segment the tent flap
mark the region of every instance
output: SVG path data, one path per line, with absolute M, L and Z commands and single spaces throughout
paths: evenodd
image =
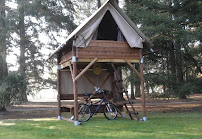
M 126 39 L 131 48 L 143 48 L 142 39 L 137 33 L 127 22 L 118 12 L 117 10 L 110 5 L 110 8 L 109 9 L 113 17 L 121 31 Z
M 107 10 L 105 7 L 104 9 L 100 10 L 102 11 L 98 13 L 97 16 L 96 16 L 89 21 L 76 35 L 76 37 L 77 35 L 79 40 L 75 40 L 77 41 L 81 40 L 79 39 L 81 35 L 83 37 L 85 41 L 85 45 L 79 45 L 75 47 L 87 47 L 90 42 L 91 41 L 93 36 L 96 31 L 96 29 L 97 29 L 105 14 Z
M 76 34 L 77 37 L 76 44 L 79 44 L 75 46 L 78 47 L 87 47 L 90 42 L 91 41 L 93 36 L 96 31 L 96 30 L 101 22 L 104 16 L 107 11 L 108 10 L 109 10 L 116 23 L 120 29 L 127 41 L 130 46 L 130 47 L 135 48 L 143 48 L 142 39 L 136 32 L 127 22 L 118 12 L 110 3 L 106 4 L 104 8 L 93 18 Z M 84 38 L 85 42 L 83 41 Z M 83 39 L 81 39 L 82 37 Z

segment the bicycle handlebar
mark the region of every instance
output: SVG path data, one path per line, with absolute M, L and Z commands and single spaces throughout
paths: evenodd
M 103 94 L 108 92 L 106 89 L 102 90 L 98 87 L 94 86 L 96 87 L 94 87 L 96 92 L 100 94 Z
M 105 89 L 103 90 L 102 90 L 98 87 L 95 86 L 94 89 L 95 87 L 95 92 L 99 94 L 104 94 L 108 92 L 109 91 Z M 86 96 L 90 97 L 95 94 L 91 93 L 88 93 L 90 94 L 85 94 Z

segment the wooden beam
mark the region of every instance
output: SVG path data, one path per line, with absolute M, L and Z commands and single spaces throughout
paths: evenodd
M 62 64 L 72 59 L 73 52 L 72 54 L 72 52 L 68 52 L 68 53 L 62 56 L 61 56 L 59 65 L 60 64 Z
M 61 69 L 65 69 L 64 68 L 69 66 L 70 62 L 68 61 L 65 62 L 61 64 L 60 63 Z
M 111 41 L 103 40 L 91 40 L 88 46 L 103 47 L 103 46 L 110 47 L 130 47 L 128 43 L 125 41 L 113 41 L 109 40 Z
M 103 59 L 99 58 L 96 62 L 103 62 L 118 63 L 125 63 L 125 60 L 123 59 Z M 90 62 L 94 59 L 88 58 L 79 58 L 78 57 L 77 62 Z M 140 60 L 138 59 L 126 59 L 131 63 L 140 63 Z
M 144 84 L 144 80 L 141 80 L 141 87 L 142 101 L 142 109 L 143 117 L 147 118 L 146 117 L 146 105 L 145 102 L 146 104 L 145 99 Z M 143 79 L 143 70 L 144 66 L 143 68 L 143 63 L 140 63 L 140 73 Z M 147 119 L 142 119 L 145 120 Z
M 57 98 L 58 104 L 58 120 L 61 120 L 61 72 L 58 66 L 57 73 L 57 77 L 58 75 L 57 80 L 57 88 L 58 94 Z M 57 64 L 59 64 L 59 55 L 57 58 Z
M 73 86 L 74 100 L 74 118 L 75 122 L 74 123 L 75 125 L 79 125 L 78 112 L 78 93 L 77 86 L 78 88 L 77 83 L 77 81 L 74 81 L 73 79 Z M 73 62 L 72 60 L 73 64 L 73 78 L 74 80 L 77 75 L 77 69 L 76 54 L 76 49 L 77 48 L 73 47 L 73 58 L 72 56 Z
M 85 79 L 94 87 L 96 86 L 90 79 L 83 74 L 82 77 Z M 80 74 L 80 71 L 79 72 Z
M 88 64 L 79 74 L 75 77 L 73 81 L 75 82 L 76 81 L 90 68 L 98 59 L 99 58 L 96 58 Z
M 143 53 L 143 56 L 155 53 L 158 53 L 160 51 L 158 50 L 154 50 L 154 52 L 151 52 Z
M 105 82 L 108 80 L 111 75 L 109 74 L 106 78 L 102 83 L 100 86 L 100 89 L 103 85 L 104 87 Z
M 125 59 L 125 61 L 129 66 L 129 67 L 133 69 L 133 70 L 137 75 L 140 79 L 144 81 L 144 79 L 141 75 L 134 67 L 129 61 Z
M 73 75 L 73 71 L 72 66 L 70 60 L 69 62 L 69 66 L 72 78 L 72 81 L 74 79 Z

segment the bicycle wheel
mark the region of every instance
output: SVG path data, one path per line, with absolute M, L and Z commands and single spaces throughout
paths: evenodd
M 88 106 L 89 105 L 83 104 L 79 104 L 78 113 L 78 117 L 80 122 L 84 122 L 89 120 L 91 118 L 91 114 L 90 109 Z
M 104 115 L 108 120 L 112 120 L 116 118 L 117 116 L 117 111 L 116 107 L 112 104 L 111 103 L 107 103 L 104 108 Z

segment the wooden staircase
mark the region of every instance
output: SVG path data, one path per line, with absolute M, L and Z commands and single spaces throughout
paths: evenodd
M 133 115 L 135 116 L 138 121 L 139 121 L 139 117 L 138 114 L 135 109 L 133 105 L 133 103 L 130 99 L 128 93 L 128 91 L 124 88 L 122 79 L 121 78 L 114 64 L 113 63 L 111 64 L 114 70 L 114 77 L 115 93 L 121 97 L 119 98 L 123 101 L 121 101 L 124 106 L 125 106 L 126 112 L 129 116 L 131 120 L 134 120 Z M 124 93 L 126 97 L 124 99 L 123 94 Z M 131 107 L 130 111 L 129 108 L 129 107 Z

